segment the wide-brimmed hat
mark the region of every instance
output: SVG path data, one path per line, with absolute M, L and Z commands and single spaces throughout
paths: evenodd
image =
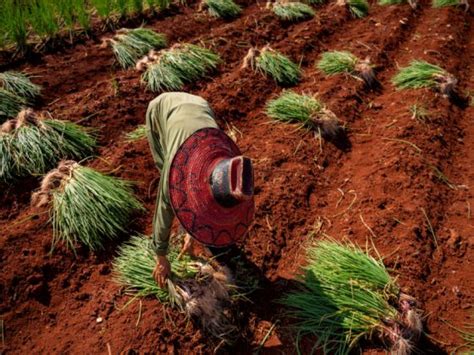
M 253 181 L 253 171 L 250 159 L 242 156 L 238 147 L 222 130 L 215 128 L 204 128 L 191 135 L 180 147 L 174 157 L 169 171 L 169 191 L 171 203 L 176 216 L 185 230 L 194 238 L 206 245 L 216 247 L 224 247 L 234 243 L 245 235 L 254 216 Z

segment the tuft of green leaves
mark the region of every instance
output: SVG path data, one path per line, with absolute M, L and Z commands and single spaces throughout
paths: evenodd
M 335 241 L 321 240 L 307 250 L 308 265 L 304 269 L 304 273 L 301 279 L 303 284 L 300 289 L 289 293 L 282 299 L 282 303 L 289 308 L 288 314 L 297 319 L 297 323 L 293 326 L 300 336 L 313 333 L 317 338 L 315 347 L 322 348 L 324 353 L 339 354 L 348 354 L 357 344 L 362 339 L 383 332 L 386 325 L 392 322 L 397 323 L 397 309 L 392 306 L 389 301 L 398 298 L 399 290 L 395 282 L 390 276 L 381 261 L 370 256 L 352 244 L 344 245 Z
M 157 33 L 152 30 L 144 28 L 137 28 L 135 29 L 122 29 L 111 41 L 112 49 L 117 60 L 123 68 L 129 68 L 135 66 L 137 61 L 151 50 L 166 48 L 167 42 L 165 35 L 160 33 Z
M 221 60 L 219 55 L 206 48 L 200 46 L 189 44 L 179 44 L 166 51 L 162 51 L 157 60 L 147 65 L 147 69 L 142 75 L 142 83 L 147 85 L 150 90 L 154 92 L 170 90 L 181 90 L 185 84 L 193 82 L 202 78 L 210 71 L 216 69 Z
M 126 287 L 126 292 L 140 297 L 155 296 L 161 303 L 174 303 L 176 300 L 167 288 L 160 288 L 152 276 L 153 271 L 156 265 L 155 257 L 157 256 L 151 245 L 151 240 L 145 236 L 139 235 L 131 238 L 129 242 L 120 247 L 118 257 L 113 261 L 114 276 L 114 280 L 119 284 Z M 172 243 L 167 256 L 171 266 L 171 279 L 185 279 L 194 278 L 198 270 L 189 256 L 185 255 L 178 259 L 179 251 L 177 245 Z
M 93 155 L 96 145 L 95 138 L 88 133 L 83 127 L 68 121 L 50 120 L 42 120 L 38 125 L 28 124 L 14 129 L 9 132 L 0 133 L 0 160 L 3 164 L 0 168 L 0 181 L 6 182 L 19 177 L 42 174 L 53 168 L 61 159 L 81 159 Z
M 63 179 L 59 187 L 53 190 L 50 208 L 51 221 L 53 226 L 53 247 L 59 242 L 64 242 L 68 248 L 75 250 L 76 243 L 81 243 L 93 250 L 104 249 L 106 240 L 116 238 L 119 234 L 124 233 L 131 216 L 134 211 L 143 209 L 141 203 L 134 197 L 130 182 L 103 174 L 93 169 L 75 164 L 69 172 L 67 179 Z
M 356 18 L 361 18 L 367 16 L 367 15 L 369 11 L 369 3 L 365 0 L 346 0 L 345 2 L 347 5 L 352 15 Z
M 27 100 L 24 98 L 14 94 L 0 87 L 0 123 L 8 118 L 15 117 L 27 104 Z
M 299 21 L 307 19 L 314 17 L 315 13 L 313 9 L 308 5 L 304 3 L 298 2 L 283 2 L 279 1 L 274 4 L 272 9 L 276 16 L 278 16 L 281 20 L 286 21 Z
M 204 4 L 207 6 L 209 14 L 214 17 L 229 19 L 233 18 L 237 16 L 241 13 L 241 7 L 235 3 L 231 0 L 204 0 Z
M 463 3 L 459 0 L 433 0 L 432 3 L 432 7 L 435 8 L 440 8 L 445 7 L 462 5 Z
M 353 73 L 358 62 L 358 58 L 350 52 L 346 51 L 332 51 L 330 52 L 326 52 L 321 55 L 321 59 L 317 63 L 317 68 L 327 75 L 332 75 L 342 73 Z
M 445 70 L 438 66 L 429 63 L 425 61 L 415 60 L 410 63 L 409 66 L 401 69 L 392 79 L 392 83 L 399 89 L 413 89 L 429 87 L 432 88 L 437 86 L 437 77 L 443 76 L 447 76 L 448 74 Z
M 41 91 L 41 87 L 33 83 L 28 75 L 19 72 L 11 71 L 7 71 L 0 74 L 0 87 L 7 91 L 26 100 L 30 103 L 39 96 Z
M 295 85 L 300 81 L 301 75 L 301 70 L 299 66 L 294 63 L 287 57 L 271 48 L 265 47 L 255 59 L 255 65 L 256 69 L 265 75 L 273 78 L 279 85 L 288 86 Z
M 140 140 L 146 138 L 147 133 L 146 132 L 146 125 L 139 125 L 137 128 L 126 134 L 125 138 L 127 142 L 132 142 Z

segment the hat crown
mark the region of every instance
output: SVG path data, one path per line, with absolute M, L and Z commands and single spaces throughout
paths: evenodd
M 242 156 L 238 156 L 227 159 L 223 159 L 217 163 L 212 172 L 210 178 L 211 189 L 214 197 L 217 202 L 224 207 L 233 207 L 242 202 L 251 199 L 253 195 L 253 170 L 251 161 L 249 158 Z

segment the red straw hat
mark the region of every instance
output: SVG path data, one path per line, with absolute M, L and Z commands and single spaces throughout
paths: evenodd
M 245 235 L 248 228 L 253 218 L 254 211 L 253 188 L 253 173 L 250 159 L 242 156 L 237 146 L 222 130 L 214 128 L 204 128 L 191 135 L 181 146 L 176 153 L 171 165 L 169 175 L 169 191 L 171 203 L 176 216 L 185 230 L 197 240 L 208 246 L 221 247 L 230 245 Z

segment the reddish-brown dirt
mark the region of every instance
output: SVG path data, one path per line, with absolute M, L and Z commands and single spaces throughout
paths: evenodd
M 295 24 L 282 24 L 264 8 L 264 2 L 242 1 L 243 15 L 230 23 L 196 13 L 196 5 L 177 8 L 147 25 L 167 35 L 170 41 L 202 42 L 220 53 L 224 63 L 207 79 L 186 87 L 186 91 L 203 96 L 212 104 L 222 128 L 234 127 L 238 145 L 254 162 L 256 174 L 256 219 L 241 247 L 258 272 L 262 283 L 242 312 L 242 339 L 226 351 L 246 354 L 258 350 L 270 353 L 293 353 L 295 341 L 275 300 L 288 288 L 304 260 L 304 244 L 309 236 L 316 237 L 324 233 L 338 239 L 348 238 L 362 246 L 372 241 L 406 293 L 416 296 L 424 312 L 427 335 L 418 348 L 424 353 L 450 353 L 463 343 L 452 326 L 462 327 L 472 314 L 474 246 L 474 197 L 471 189 L 474 184 L 474 106 L 461 109 L 430 90 L 396 91 L 389 81 L 398 68 L 417 58 L 439 64 L 460 78 L 460 90 L 465 93 L 474 90 L 474 17 L 455 8 L 433 10 L 425 0 L 415 12 L 407 5 L 384 7 L 372 3 L 369 17 L 355 20 L 333 4 L 320 5 L 315 19 Z M 0 343 L 0 353 L 211 353 L 220 345 L 179 314 L 163 307 L 154 299 L 143 299 L 123 308 L 129 300 L 112 281 L 111 266 L 118 245 L 112 243 L 106 252 L 94 254 L 80 248 L 77 257 L 61 246 L 50 255 L 51 231 L 46 215 L 29 208 L 30 194 L 40 184 L 36 177 L 0 189 L 0 317 L 4 326 L 4 343 Z M 137 72 L 119 70 L 109 49 L 99 49 L 98 41 L 90 40 L 56 54 L 44 54 L 38 62 L 17 67 L 38 76 L 36 81 L 44 87 L 44 101 L 37 109 L 48 111 L 56 118 L 72 120 L 94 128 L 100 133 L 100 158 L 89 161 L 91 166 L 137 182 L 136 192 L 149 211 L 133 222 L 139 232 L 150 233 L 158 176 L 146 140 L 127 144 L 123 135 L 143 123 L 147 104 L 155 95 L 142 89 Z M 249 47 L 269 44 L 301 64 L 305 76 L 295 91 L 316 93 L 347 126 L 349 143 L 327 143 L 296 127 L 271 122 L 264 112 L 265 102 L 282 91 L 274 82 L 239 66 Z M 323 77 L 312 65 L 324 50 L 346 49 L 361 57 L 371 56 L 383 88 L 375 92 L 367 92 L 358 81 L 346 76 Z M 409 107 L 417 103 L 426 106 L 430 115 L 423 121 L 412 118 Z M 260 344 L 271 327 L 277 325 L 262 349 Z M 382 349 L 365 347 L 367 353 L 382 353 Z

